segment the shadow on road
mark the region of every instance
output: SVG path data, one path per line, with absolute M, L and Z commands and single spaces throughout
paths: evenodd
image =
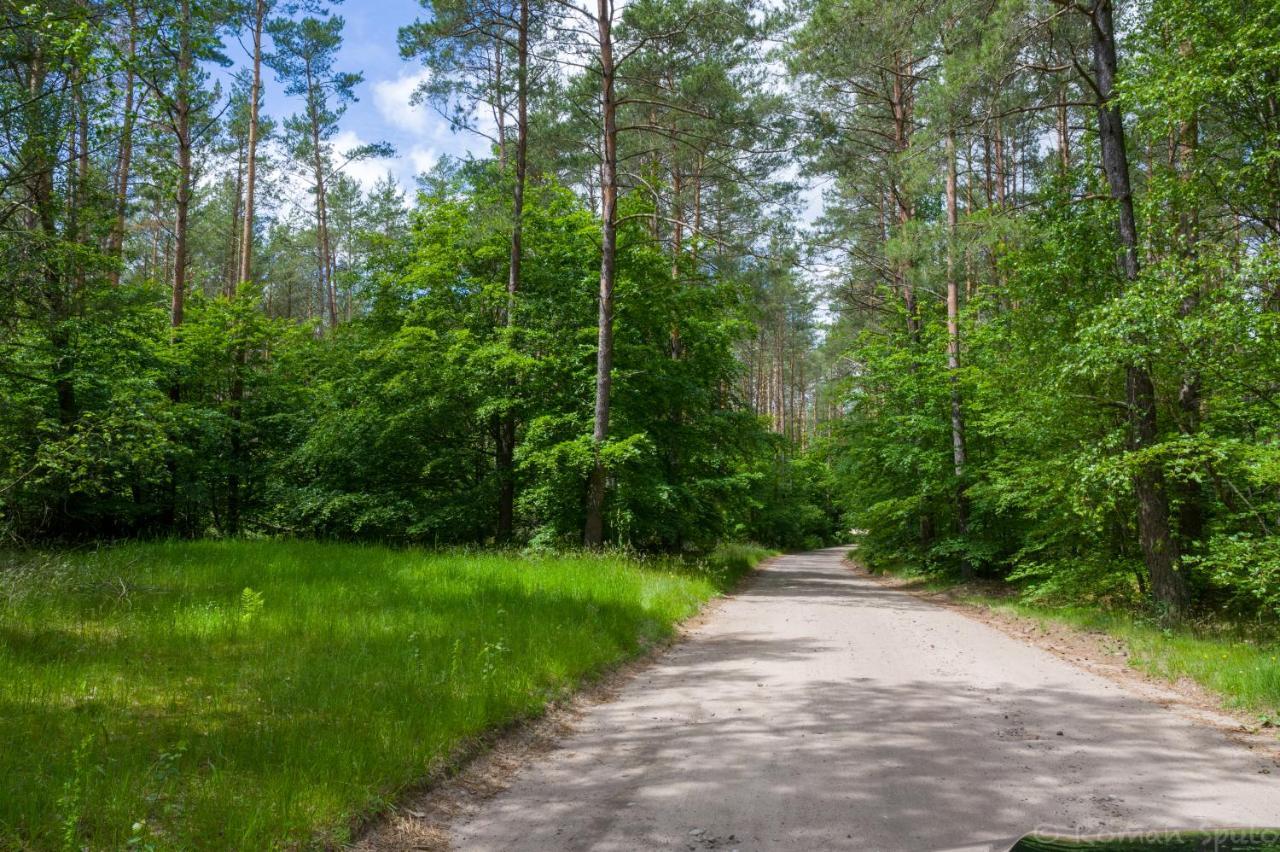
M 522 839 L 553 838 L 565 849 L 626 849 L 626 841 L 661 844 L 698 829 L 690 848 L 714 848 L 732 833 L 737 848 L 1007 849 L 1021 833 L 1042 827 L 1064 831 L 1199 827 L 1207 814 L 1223 824 L 1280 819 L 1280 787 L 1259 774 L 1261 763 L 1212 730 L 1200 729 L 1058 660 L 931 604 L 852 575 L 827 551 L 781 560 L 736 596 L 711 628 L 679 647 L 627 688 L 622 700 L 595 709 L 584 731 L 566 741 L 560 756 L 496 802 L 482 822 L 519 821 Z M 957 645 L 978 635 L 984 644 L 958 656 L 927 650 L 952 638 Z M 930 632 L 911 639 L 913 619 Z M 983 658 L 983 654 L 1008 656 L 1008 664 Z

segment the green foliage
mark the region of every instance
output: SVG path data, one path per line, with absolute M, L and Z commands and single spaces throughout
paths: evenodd
M 779 179 L 789 124 L 752 42 L 777 24 L 753 7 L 706 0 L 644 2 L 618 17 L 619 51 L 634 69 L 621 84 L 625 174 L 617 267 L 611 441 L 591 444 L 600 242 L 589 115 L 565 109 L 565 93 L 594 90 L 588 60 L 566 80 L 546 59 L 575 53 L 538 3 L 529 10 L 529 160 L 518 293 L 507 293 L 513 234 L 512 139 L 496 139 L 492 157 L 443 162 L 421 182 L 411 215 L 392 177 L 365 188 L 343 170 L 355 160 L 392 156 L 381 144 L 337 151 L 341 122 L 363 76 L 339 67 L 345 21 L 322 2 L 246 4 L 157 2 L 93 4 L 55 0 L 8 9 L 0 31 L 0 141 L 10 154 L 0 166 L 0 253 L 10 284 L 0 294 L 0 538 L 20 543 L 173 536 L 299 535 L 386 542 L 578 544 L 587 477 L 598 452 L 607 466 L 608 539 L 640 548 L 705 551 L 727 535 L 813 543 L 832 534 L 828 507 L 815 470 L 792 478 L 789 462 L 806 436 L 793 424 L 811 379 L 792 377 L 784 443 L 772 440 L 747 393 L 745 353 L 775 289 L 796 289 L 780 271 L 794 252 L 787 205 L 793 182 Z M 475 127 L 476 108 L 493 108 L 508 133 L 516 119 L 507 11 L 450 1 L 424 4 L 426 20 L 404 28 L 400 47 L 433 71 L 420 93 L 452 117 L 454 128 Z M 233 41 L 247 46 L 265 18 L 263 64 L 222 78 Z M 292 118 L 253 117 L 273 86 L 299 102 Z M 763 499 L 796 500 L 793 520 L 761 524 Z M 811 337 L 784 339 L 793 363 Z
M 321 336 L 313 324 L 272 317 L 264 285 L 245 284 L 232 296 L 190 295 L 180 336 L 171 334 L 157 285 L 96 283 L 81 290 L 82 308 L 65 343 L 77 408 L 68 423 L 52 383 L 27 380 L 48 370 L 40 326 L 19 326 L 33 345 L 0 373 L 0 388 L 12 403 L 0 411 L 1 529 L 17 540 L 175 534 L 293 533 L 328 538 L 450 544 L 493 538 L 500 483 L 494 455 L 498 423 L 509 417 L 516 423 L 515 479 L 518 537 L 540 546 L 575 546 L 581 531 L 584 487 L 596 451 L 589 440 L 594 371 L 597 224 L 576 196 L 550 181 L 530 188 L 521 291 L 510 302 L 506 289 L 508 184 L 492 162 L 464 166 L 422 195 L 409 229 L 378 235 L 380 266 L 366 284 L 370 310 Z M 735 278 L 678 282 L 650 236 L 638 226 L 624 229 L 619 265 L 613 438 L 599 449 L 610 472 L 609 526 L 612 539 L 645 549 L 705 550 L 727 536 L 800 546 L 829 539 L 834 516 L 813 464 L 793 477 L 789 444 L 776 440 L 726 392 L 740 374 L 735 348 L 749 331 L 747 294 Z
M 534 188 L 525 221 L 522 288 L 510 302 L 505 287 L 507 237 L 503 220 L 507 190 L 492 164 L 475 164 L 421 198 L 404 267 L 383 284 L 371 313 L 345 325 L 333 339 L 311 346 L 302 440 L 278 461 L 270 526 L 318 536 L 441 543 L 475 542 L 491 538 L 500 485 L 492 454 L 496 427 L 508 415 L 517 421 L 516 487 L 519 533 L 538 547 L 575 545 L 582 527 L 584 487 L 596 450 L 590 438 L 595 336 L 594 290 L 598 250 L 593 217 L 569 192 L 550 183 Z M 775 474 L 789 479 L 786 465 L 776 468 L 768 460 L 783 451 L 754 417 L 734 407 L 723 391 L 740 369 L 732 347 L 748 329 L 742 293 L 733 281 L 684 283 L 671 278 L 669 262 L 640 229 L 625 229 L 620 251 L 612 438 L 598 449 L 611 476 L 608 521 L 613 539 L 644 549 L 705 549 L 729 535 L 794 546 L 824 541 L 831 536 L 831 515 L 808 501 L 819 489 L 777 482 L 773 493 L 796 499 L 786 508 L 803 519 L 767 519 L 756 498 Z M 812 464 L 804 476 L 821 478 Z
M 0 731 L 0 845 L 9 848 L 265 848 L 342 845 L 359 818 L 368 817 L 483 731 L 527 717 L 587 679 L 671 634 L 672 627 L 768 554 L 749 546 L 725 546 L 696 563 L 608 555 L 543 557 L 406 550 L 290 541 L 155 543 L 52 556 L 6 554 L 0 567 Z
M 841 517 L 836 498 L 836 483 L 829 466 L 818 453 L 791 454 L 782 439 L 772 439 L 773 454 L 761 456 L 752 471 L 751 508 L 749 518 L 738 526 L 736 535 L 758 541 L 770 542 L 789 550 L 813 549 L 846 539 L 841 533 Z
M 992 1 L 974 14 L 972 4 L 928 3 L 908 17 L 864 3 L 813 3 L 796 35 L 792 63 L 805 85 L 815 140 L 809 164 L 838 182 L 820 227 L 827 242 L 844 252 L 836 279 L 840 323 L 828 339 L 828 362 L 843 367 L 827 388 L 843 410 L 824 447 L 849 526 L 860 531 L 862 558 L 949 576 L 971 571 L 1007 580 L 1038 604 L 1157 609 L 1153 562 L 1168 555 L 1193 598 L 1193 615 L 1277 621 L 1277 529 L 1280 493 L 1276 419 L 1280 348 L 1277 250 L 1280 183 L 1275 105 L 1277 14 L 1231 0 L 1162 0 L 1116 8 L 1125 22 L 1117 88 L 1136 218 L 1136 275 L 1122 274 L 1117 189 L 1101 171 L 1096 82 L 1080 64 L 1097 31 L 1078 7 Z M 947 284 L 957 284 L 956 369 L 948 365 Z M 938 205 L 955 168 L 955 230 Z M 962 415 L 965 458 L 957 471 L 952 401 Z M 1150 378 L 1154 409 L 1144 409 L 1134 376 Z M 839 39 L 839 26 L 865 23 L 866 40 Z M 898 67 L 903 43 L 922 45 L 910 68 Z M 1043 66 L 1075 67 L 1075 76 L 1025 66 L 1026 54 Z M 1162 532 L 1141 544 L 1141 525 Z M 1140 506 L 1138 482 L 1152 496 Z
M 1262 618 L 1273 622 L 1280 619 L 1280 544 L 1275 537 L 1238 532 L 1231 534 L 1220 534 L 1209 540 L 1202 555 L 1191 558 L 1191 564 L 1205 575 L 1216 591 L 1225 598 L 1228 606 L 1238 614 L 1256 613 Z

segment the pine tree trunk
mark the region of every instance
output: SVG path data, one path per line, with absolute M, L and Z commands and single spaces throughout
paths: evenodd
M 192 140 L 190 124 L 190 84 L 194 65 L 191 41 L 191 17 L 190 0 L 182 0 L 181 7 L 182 22 L 180 26 L 177 91 L 174 107 L 174 127 L 176 135 L 178 172 L 174 250 L 173 283 L 171 301 L 171 327 L 177 329 L 183 323 L 188 264 L 188 224 L 191 193 L 192 157 Z
M 128 5 L 129 26 L 128 53 L 124 91 L 124 101 L 115 186 L 115 214 L 108 240 L 108 254 L 115 262 L 108 276 L 112 286 L 118 285 L 121 277 L 120 263 L 122 256 L 128 204 L 129 183 L 131 167 L 133 130 L 136 118 L 135 101 L 136 80 L 132 65 L 136 52 L 137 12 L 135 3 L 131 1 Z
M 892 90 L 892 113 L 894 125 L 894 137 L 896 153 L 903 158 L 910 147 L 912 131 L 912 106 L 910 100 L 910 85 L 903 82 L 911 76 L 911 67 L 909 63 L 894 68 Z M 902 259 L 897 266 L 898 284 L 904 304 L 908 334 L 913 346 L 919 344 L 921 335 L 920 316 L 915 293 L 910 259 Z M 904 187 L 898 185 L 893 194 L 897 200 L 898 224 L 904 235 L 914 218 L 913 205 Z
M 322 297 L 325 301 L 331 329 L 336 329 L 338 318 L 336 295 L 336 284 L 334 280 L 328 218 L 323 161 L 319 148 L 318 127 L 314 134 L 316 148 L 314 167 L 316 194 L 317 235 L 319 258 L 319 271 Z
M 600 453 L 603 443 L 608 439 L 613 352 L 613 306 L 617 237 L 617 138 L 615 78 L 612 49 L 612 0 L 597 0 L 602 91 L 603 130 L 601 180 L 601 213 L 602 249 L 599 298 L 597 367 L 593 439 L 595 458 L 588 485 L 584 539 L 586 546 L 596 548 L 602 546 L 604 538 L 603 512 L 606 493 L 606 473 Z
M 259 108 L 261 97 L 262 36 L 266 11 L 266 0 L 256 0 L 253 35 L 253 73 L 250 94 L 250 110 L 245 173 L 244 206 L 238 275 L 238 283 L 249 282 L 252 277 L 256 182 L 257 151 L 259 140 Z
M 1178 527 L 1183 547 L 1194 547 L 1203 538 L 1205 521 L 1205 498 L 1201 484 L 1189 478 L 1180 482 L 1178 486 L 1179 495 Z M 1188 435 L 1195 435 L 1200 429 L 1201 377 L 1197 370 L 1188 370 L 1184 374 L 1178 397 L 1181 419 L 1181 430 Z M 1179 128 L 1176 150 L 1180 182 L 1186 187 L 1190 182 L 1198 147 L 1199 129 L 1197 116 L 1193 113 Z M 1198 254 L 1199 219 L 1194 200 L 1182 198 L 1178 227 L 1179 247 L 1185 261 L 1193 263 Z M 1185 318 L 1194 313 L 1199 304 L 1201 293 L 1198 288 L 1185 296 L 1180 306 L 1180 315 Z M 1180 48 L 1180 54 L 1188 58 L 1192 50 L 1191 45 L 1184 43 Z
M 995 168 L 995 189 L 997 206 L 1002 209 L 1006 207 L 1006 200 L 1007 181 L 1005 157 L 1005 145 L 1002 124 L 997 116 L 994 126 L 995 132 L 994 146 Z
M 336 287 L 332 259 L 325 185 L 322 160 L 317 152 L 315 168 L 318 244 L 322 297 L 325 301 L 331 329 L 336 329 L 338 322 Z
M 336 291 L 333 270 L 333 257 L 329 233 L 324 160 L 321 136 L 321 119 L 316 110 L 316 88 L 320 85 L 316 80 L 309 63 L 305 70 L 305 77 L 308 105 L 307 109 L 311 135 L 317 227 L 317 247 L 319 255 L 318 265 L 322 303 L 327 310 L 331 330 L 336 329 L 338 322 Z
M 172 118 L 176 138 L 178 173 L 177 180 L 170 322 L 174 344 L 180 340 L 180 328 L 183 323 L 188 266 L 188 226 L 192 186 L 191 86 L 194 61 L 191 39 L 192 19 L 190 0 L 182 0 L 180 5 L 179 46 L 176 87 Z M 174 530 L 177 523 L 178 468 L 176 457 L 169 452 L 165 458 L 168 477 L 161 512 L 161 526 L 167 530 Z M 181 402 L 182 390 L 180 382 L 175 378 L 169 390 L 171 400 L 175 403 Z
M 520 7 L 517 40 L 517 133 L 515 157 L 515 171 L 512 202 L 512 229 L 508 275 L 506 320 L 509 327 L 515 324 L 516 299 L 521 286 L 523 217 L 527 170 L 528 116 L 528 40 L 530 0 L 520 0 Z M 506 412 L 501 419 L 496 442 L 495 461 L 499 483 L 499 499 L 496 536 L 499 541 L 508 541 L 513 533 L 515 491 L 514 456 L 516 437 L 516 421 L 514 413 Z
M 253 31 L 253 73 L 250 91 L 250 111 L 245 160 L 244 196 L 237 272 L 231 295 L 234 299 L 237 286 L 252 280 L 257 151 L 259 136 L 259 109 L 261 97 L 262 36 L 266 13 L 266 0 L 256 0 Z M 233 373 L 230 390 L 230 446 L 231 462 L 227 485 L 227 531 L 233 535 L 240 531 L 242 498 L 240 472 L 245 464 L 242 423 L 244 394 L 243 369 L 246 362 L 246 353 L 238 345 L 233 352 Z
M 224 270 L 224 278 L 223 295 L 229 299 L 233 298 L 237 288 L 241 254 L 240 245 L 242 214 L 242 199 L 245 165 L 245 147 L 243 143 L 237 147 L 237 156 L 234 189 L 232 197 L 230 226 L 228 232 L 228 247 Z
M 963 537 L 968 533 L 968 498 L 966 493 L 965 474 L 967 455 L 963 411 L 959 382 L 960 355 L 959 294 L 955 257 L 958 219 L 957 174 L 956 154 L 953 131 L 949 129 L 946 140 L 947 169 L 946 188 L 947 220 L 947 262 L 946 299 L 948 342 L 948 365 L 950 394 L 953 465 L 956 482 L 955 507 L 958 533 Z M 961 564 L 966 577 L 973 569 L 966 558 Z
M 1070 148 L 1069 117 L 1066 88 L 1065 84 L 1059 88 L 1059 97 L 1057 121 L 1058 148 L 1060 168 L 1063 174 L 1069 173 L 1070 167 Z

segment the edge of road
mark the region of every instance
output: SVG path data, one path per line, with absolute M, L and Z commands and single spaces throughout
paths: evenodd
M 1185 678 L 1175 683 L 1141 671 L 1127 664 L 1127 656 L 1114 638 L 1100 632 L 1083 630 L 1058 622 L 1041 622 L 1031 618 L 997 610 L 983 604 L 960 599 L 952 589 L 937 590 L 926 588 L 921 580 L 871 572 L 846 553 L 841 562 L 850 571 L 879 585 L 929 602 L 986 625 L 1016 640 L 1041 649 L 1072 665 L 1117 684 L 1136 696 L 1200 725 L 1213 728 L 1227 735 L 1234 742 L 1269 759 L 1280 768 L 1280 742 L 1274 731 L 1264 732 L 1250 716 L 1227 706 L 1220 696 Z
M 636 656 L 607 669 L 577 689 L 549 703 L 543 712 L 482 734 L 463 744 L 420 782 L 402 792 L 384 812 L 358 827 L 348 848 L 357 852 L 379 852 L 408 849 L 442 852 L 451 849 L 452 827 L 476 813 L 486 801 L 505 790 L 520 770 L 556 748 L 561 741 L 574 733 L 578 722 L 590 708 L 612 701 L 623 688 L 659 660 L 673 647 L 689 639 L 730 601 L 752 586 L 763 570 L 789 554 L 783 553 L 765 559 L 746 572 L 730 590 L 707 601 L 699 611 L 678 624 L 673 635 L 648 647 Z
M 465 744 L 420 783 L 402 793 L 392 807 L 359 828 L 349 848 L 361 852 L 407 849 L 450 850 L 454 827 L 479 812 L 486 802 L 506 789 L 521 770 L 551 752 L 576 731 L 579 721 L 591 708 L 614 700 L 620 691 L 679 644 L 689 640 L 730 601 L 751 588 L 764 570 L 790 553 L 764 559 L 731 590 L 707 602 L 699 612 L 679 624 L 671 637 L 646 649 L 641 654 L 601 673 L 595 680 L 549 704 L 543 713 L 488 732 Z M 1085 632 L 1062 624 L 1044 625 L 1033 619 L 997 611 L 980 604 L 961 600 L 950 592 L 925 589 L 920 581 L 872 573 L 851 558 L 851 544 L 838 561 L 849 573 L 885 588 L 920 599 L 997 630 L 1016 641 L 1039 648 L 1068 663 L 1117 684 L 1131 694 L 1200 725 L 1217 729 L 1237 744 L 1267 758 L 1280 768 L 1280 741 L 1250 725 L 1250 718 L 1225 707 L 1219 698 L 1193 682 L 1170 683 L 1132 668 L 1105 634 Z

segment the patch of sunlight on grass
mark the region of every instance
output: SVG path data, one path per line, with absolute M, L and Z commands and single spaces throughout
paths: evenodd
M 297 541 L 201 541 L 129 545 L 85 553 L 0 555 L 0 847 L 259 848 L 341 844 L 357 820 L 379 809 L 472 736 L 540 711 L 546 703 L 672 632 L 673 627 L 769 553 L 749 546 L 727 546 L 697 562 L 631 558 L 616 554 L 521 557 L 503 553 L 443 553 Z

